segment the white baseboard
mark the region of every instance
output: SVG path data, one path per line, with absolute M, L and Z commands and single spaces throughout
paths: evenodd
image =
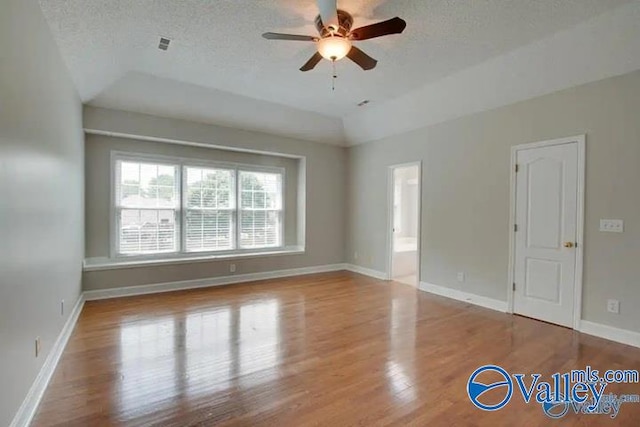
M 582 320 L 580 323 L 580 327 L 579 331 L 586 334 L 606 339 L 635 347 L 640 347 L 640 333 L 588 321 Z
M 73 330 L 76 324 L 85 302 L 83 294 L 81 294 L 78 299 L 74 307 L 52 347 L 38 374 L 16 414 L 14 417 L 10 427 L 25 427 L 29 426 L 45 391 L 52 377 Z
M 11 423 L 9 427 L 26 427 L 30 424 L 45 391 L 51 379 L 78 319 L 84 305 L 85 301 L 172 291 L 177 290 L 189 289 L 237 283 L 318 273 L 346 270 L 346 264 L 327 265 L 240 275 L 149 285 L 119 288 L 93 291 L 84 291 L 79 298 L 47 357 L 43 365 Z
M 345 269 L 352 272 L 372 277 L 381 280 L 388 280 L 388 275 L 387 273 L 367 268 L 353 264 L 345 264 Z
M 419 289 L 424 291 L 449 298 L 469 303 L 502 312 L 508 312 L 508 306 L 506 302 L 453 289 L 424 282 L 421 281 Z M 579 332 L 616 342 L 636 347 L 640 347 L 640 333 L 593 322 L 581 320 Z
M 141 295 L 210 287 L 255 281 L 327 272 L 339 271 L 347 269 L 344 263 L 318 266 L 246 274 L 173 282 L 125 287 L 120 287 L 101 290 L 90 290 L 84 292 L 85 300 L 89 301 L 129 296 Z
M 420 282 L 419 289 L 426 292 L 453 299 L 469 303 L 490 309 L 502 312 L 508 312 L 508 302 L 469 293 L 462 291 L 425 282 Z
M 177 290 L 190 289 L 261 280 L 335 271 L 346 270 L 387 281 L 386 273 L 350 264 L 334 264 L 328 265 L 241 275 L 177 282 L 102 290 L 86 291 L 80 296 L 22 404 L 9 427 L 25 427 L 29 425 L 37 409 L 41 399 L 50 381 L 78 319 L 85 301 L 172 291 Z M 420 281 L 420 290 L 502 312 L 507 312 L 507 302 L 494 299 Z M 640 347 L 640 333 L 582 320 L 580 327 L 580 332 L 632 346 Z

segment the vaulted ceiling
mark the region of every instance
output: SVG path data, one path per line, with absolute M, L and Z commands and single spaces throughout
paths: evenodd
M 261 33 L 269 31 L 316 35 L 313 21 L 318 12 L 315 0 L 164 0 L 40 0 L 42 8 L 73 77 L 83 102 L 93 105 L 259 130 L 307 139 L 338 144 L 345 143 L 344 124 L 364 109 L 383 105 L 456 73 L 573 26 L 635 0 L 354 0 L 339 0 L 338 6 L 354 15 L 356 27 L 399 15 L 409 23 L 404 34 L 361 42 L 357 45 L 380 62 L 375 70 L 365 72 L 346 59 L 337 64 L 338 77 L 336 91 L 331 90 L 331 65 L 325 60 L 312 72 L 302 73 L 298 69 L 315 51 L 312 43 L 263 40 Z M 173 40 L 167 53 L 157 48 L 160 35 Z M 357 107 L 358 102 L 372 100 L 368 107 Z

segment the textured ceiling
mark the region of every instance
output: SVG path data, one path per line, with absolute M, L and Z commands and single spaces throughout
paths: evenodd
M 233 98 L 241 106 L 246 97 L 277 104 L 293 109 L 316 113 L 332 135 L 341 131 L 341 118 L 357 112 L 356 104 L 365 99 L 373 100 L 371 105 L 384 103 L 444 77 L 569 27 L 630 1 L 629 0 L 338 0 L 339 7 L 355 15 L 355 27 L 398 16 L 408 20 L 405 34 L 361 42 L 357 45 L 380 61 L 376 70 L 364 72 L 348 60 L 338 62 L 337 89 L 331 92 L 331 65 L 324 60 L 314 71 L 303 73 L 297 70 L 313 54 L 314 46 L 310 43 L 263 40 L 261 34 L 266 31 L 314 34 L 313 20 L 317 12 L 315 0 L 163 0 L 39 0 L 84 102 L 99 106 L 166 115 L 173 110 L 171 94 L 179 93 L 181 85 L 187 84 L 206 108 L 200 108 L 198 117 L 184 105 L 185 99 L 177 101 L 182 118 L 247 127 L 251 117 L 235 120 L 215 116 Z M 157 49 L 159 35 L 173 39 L 168 53 Z M 243 108 L 230 108 L 228 115 L 242 115 Z M 329 140 L 326 134 L 304 138 Z M 166 87 L 166 97 L 156 95 Z M 147 77 L 148 84 L 141 83 Z

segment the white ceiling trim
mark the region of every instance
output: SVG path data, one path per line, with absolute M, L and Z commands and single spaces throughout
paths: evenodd
M 297 139 L 343 146 L 344 142 L 343 121 L 338 117 L 330 117 L 315 112 L 305 111 L 276 103 L 252 98 L 228 92 L 138 72 L 129 72 L 122 76 L 104 92 L 89 102 L 90 106 L 119 110 L 126 104 L 126 111 L 216 125 L 283 136 Z
M 353 145 L 381 139 L 474 113 L 510 104 L 586 83 L 634 71 L 640 68 L 640 0 L 612 10 L 578 25 L 437 81 L 410 93 L 379 105 L 374 105 L 343 118 L 347 145 Z
M 83 111 L 83 127 L 86 134 L 113 136 L 117 138 L 123 138 L 176 144 L 189 145 L 264 154 L 268 153 L 279 156 L 301 158 L 319 150 L 336 150 L 334 146 L 296 139 L 261 132 L 243 130 L 236 128 L 195 122 L 181 119 L 164 117 L 120 110 L 109 109 L 85 105 Z

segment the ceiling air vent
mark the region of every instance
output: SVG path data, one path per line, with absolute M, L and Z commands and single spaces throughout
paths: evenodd
M 171 42 L 171 40 L 167 38 L 161 36 L 158 47 L 160 50 L 167 51 Z

